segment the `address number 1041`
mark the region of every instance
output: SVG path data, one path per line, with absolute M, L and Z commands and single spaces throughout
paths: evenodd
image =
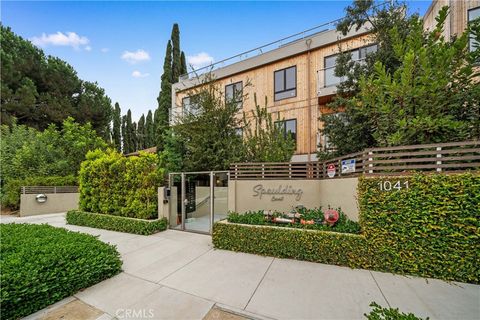
M 386 180 L 384 181 L 380 181 L 379 184 L 379 188 L 381 191 L 385 191 L 400 190 L 404 188 L 408 189 L 409 187 L 408 181 L 399 181 L 401 180 L 393 181 Z

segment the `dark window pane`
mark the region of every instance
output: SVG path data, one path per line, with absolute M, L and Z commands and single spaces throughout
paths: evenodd
M 234 86 L 232 85 L 227 85 L 225 89 L 225 97 L 227 102 L 232 101 L 232 100 L 234 96 Z
M 325 60 L 325 68 L 329 68 L 334 67 L 336 63 L 337 55 L 333 55 L 333 56 L 326 57 Z
M 287 132 L 296 133 L 296 120 L 290 120 L 286 121 L 286 130 Z
M 284 78 L 284 74 L 285 70 L 279 70 L 281 71 L 276 71 L 274 74 L 275 88 L 275 92 L 279 92 L 284 90 L 285 88 Z
M 292 90 L 284 91 L 279 93 L 275 93 L 275 99 L 276 101 L 279 100 L 294 97 L 296 96 L 296 89 L 290 89 Z
M 286 84 L 285 89 L 292 89 L 296 88 L 296 67 L 292 67 L 287 69 L 286 70 Z

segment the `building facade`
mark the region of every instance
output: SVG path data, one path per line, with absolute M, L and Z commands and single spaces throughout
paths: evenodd
M 357 31 L 352 30 L 345 36 L 333 29 L 318 32 L 279 46 L 271 50 L 211 71 L 216 83 L 221 89 L 225 98 L 245 96 L 241 101 L 236 101 L 239 107 L 239 118 L 244 112 L 248 114 L 255 110 L 254 93 L 257 97 L 258 103 L 261 107 L 267 97 L 267 107 L 274 121 L 295 138 L 297 148 L 291 161 L 313 161 L 317 159 L 316 155 L 319 144 L 328 145 L 328 141 L 319 133 L 323 123 L 319 120 L 322 112 L 331 112 L 326 106 L 336 94 L 336 86 L 342 80 L 334 75 L 336 56 L 340 51 L 351 51 L 353 59 L 361 61 L 367 54 L 377 49 L 367 28 L 363 27 Z M 202 82 L 200 75 L 192 78 L 182 79 L 172 86 L 172 125 L 192 103 L 193 92 Z M 480 1 L 450 1 L 456 3 L 451 12 L 452 25 L 448 27 L 449 33 L 462 31 L 468 22 L 469 13 Z M 434 1 L 425 17 L 425 28 L 431 28 L 436 15 L 445 1 Z M 243 89 L 243 94 L 237 94 Z

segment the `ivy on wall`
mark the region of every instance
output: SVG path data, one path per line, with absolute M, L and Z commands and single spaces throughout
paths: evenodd
M 160 185 L 162 176 L 160 171 L 157 167 L 157 155 L 144 153 L 139 156 L 125 157 L 112 149 L 106 152 L 98 150 L 87 154 L 86 160 L 82 163 L 79 175 L 80 209 L 84 211 L 144 219 L 152 219 L 157 217 L 158 189 Z
M 251 226 L 221 222 L 214 225 L 213 242 L 216 248 L 266 255 L 284 258 L 290 258 L 405 274 L 474 283 L 480 283 L 480 269 L 477 264 L 480 259 L 480 176 L 478 172 L 451 175 L 441 174 L 427 175 L 421 174 L 405 177 L 360 177 L 358 189 L 361 235 L 354 235 L 312 230 L 298 230 L 269 226 Z

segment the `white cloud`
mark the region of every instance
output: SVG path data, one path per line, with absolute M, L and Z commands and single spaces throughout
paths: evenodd
M 101 51 L 103 53 L 107 53 L 109 50 L 109 48 L 101 48 L 100 52 Z
M 121 58 L 126 61 L 132 64 L 138 63 L 139 62 L 146 61 L 150 60 L 150 56 L 149 53 L 142 49 L 138 49 L 138 50 L 134 52 L 126 51 L 122 54 Z
M 149 75 L 149 73 L 141 73 L 140 71 L 136 70 L 132 72 L 132 77 L 137 78 L 141 78 L 148 77 Z
M 43 33 L 40 37 L 33 37 L 31 40 L 34 45 L 41 46 L 46 46 L 50 45 L 57 46 L 70 46 L 77 49 L 81 46 L 85 46 L 89 43 L 89 39 L 84 36 L 80 36 L 74 32 L 65 32 L 67 33 L 60 32 L 56 32 L 58 33 L 48 34 Z
M 92 49 L 92 47 L 87 45 L 84 49 L 87 51 L 91 51 Z
M 187 56 L 187 64 L 193 68 L 194 69 L 196 69 L 207 66 L 213 63 L 214 62 L 214 58 L 209 55 L 209 54 L 205 52 L 201 52 L 197 54 L 192 56 Z

